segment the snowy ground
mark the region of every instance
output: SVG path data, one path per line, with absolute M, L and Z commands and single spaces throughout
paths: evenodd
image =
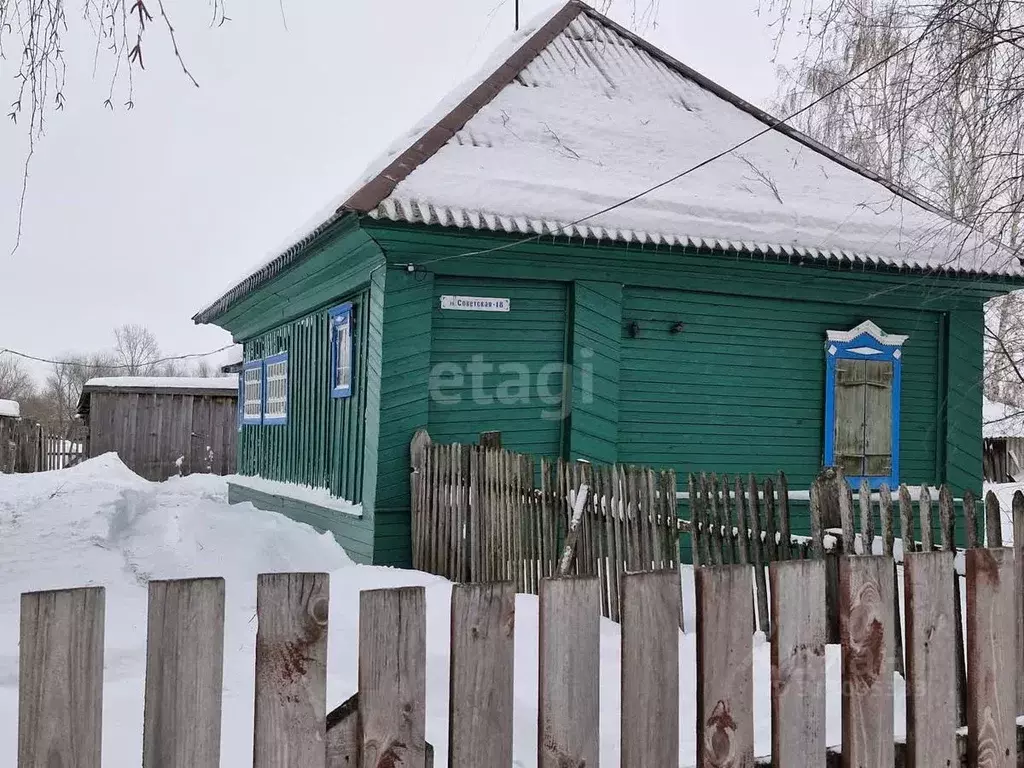
M 141 754 L 147 579 L 220 575 L 227 579 L 227 599 L 222 766 L 229 768 L 251 765 L 256 575 L 261 572 L 295 570 L 331 572 L 328 703 L 335 707 L 355 691 L 358 599 L 361 589 L 414 585 L 427 587 L 428 668 L 427 739 L 436 747 L 436 765 L 446 765 L 449 609 L 450 583 L 419 572 L 353 565 L 332 538 L 247 504 L 227 506 L 224 479 L 200 475 L 153 484 L 133 475 L 114 455 L 107 455 L 67 470 L 31 475 L 0 475 L 0 765 L 16 764 L 19 594 L 25 591 L 87 585 L 105 585 L 107 612 L 103 747 L 105 768 L 138 768 Z M 537 690 L 537 599 L 522 595 L 516 600 L 515 767 L 536 766 Z M 620 636 L 616 623 L 602 621 L 601 767 L 618 766 Z M 681 672 L 680 763 L 685 766 L 695 763 L 695 648 L 692 571 L 683 572 L 683 589 L 688 633 L 680 635 Z M 754 638 L 756 753 L 770 753 L 769 648 L 759 634 Z M 827 742 L 840 744 L 839 651 L 830 645 L 827 656 L 828 681 Z M 904 734 L 904 686 L 896 677 L 896 733 Z

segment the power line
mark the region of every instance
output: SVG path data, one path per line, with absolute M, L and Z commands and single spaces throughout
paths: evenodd
M 936 28 L 938 22 L 931 22 L 917 37 L 878 61 L 838 84 L 825 93 L 786 117 L 774 121 L 758 132 L 722 151 L 705 159 L 675 175 L 609 206 L 568 223 L 557 226 L 551 234 L 553 235 L 620 208 L 656 191 L 729 155 L 801 115 L 873 71 L 915 46 Z M 417 265 L 422 267 L 452 259 L 483 255 L 510 249 L 539 240 L 543 235 L 538 233 L 522 239 L 490 248 L 445 256 L 427 261 Z M 965 6 L 942 24 L 951 23 L 966 10 Z
M 208 357 L 228 350 L 237 345 L 229 344 L 212 351 L 165 357 L 139 364 L 100 364 L 77 361 L 64 361 L 45 358 L 32 355 L 7 348 L 0 348 L 0 355 L 7 354 L 32 361 L 57 365 L 79 366 L 83 368 L 109 370 L 119 370 L 155 365 L 167 362 Z

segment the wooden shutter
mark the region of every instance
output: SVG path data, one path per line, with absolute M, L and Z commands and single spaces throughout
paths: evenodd
M 835 461 L 849 476 L 888 476 L 892 468 L 892 403 L 893 367 L 891 362 L 839 360 L 836 367 L 835 402 Z

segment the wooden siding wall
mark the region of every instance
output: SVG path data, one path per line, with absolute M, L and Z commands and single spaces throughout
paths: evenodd
M 562 454 L 563 426 L 561 415 L 566 355 L 567 285 L 534 281 L 472 280 L 435 277 L 432 313 L 431 364 L 438 394 L 428 398 L 430 435 L 434 441 L 445 443 L 475 443 L 481 431 L 501 431 L 504 448 L 538 456 L 554 456 Z M 491 312 L 440 310 L 441 295 L 459 295 L 510 298 L 512 312 Z M 473 376 L 471 366 L 476 359 L 491 367 L 485 373 Z M 518 374 L 529 372 L 524 390 L 516 385 Z
M 331 356 L 329 320 L 326 307 L 246 342 L 245 361 L 256 360 L 282 352 L 288 352 L 288 422 L 281 425 L 243 425 L 240 438 L 239 469 L 240 474 L 328 489 L 335 496 L 357 502 L 362 502 L 367 358 L 369 334 L 368 307 L 369 289 L 338 299 L 336 303 L 353 302 L 353 338 L 355 361 L 354 387 L 352 397 L 337 399 L 331 397 Z
M 236 471 L 237 398 L 204 395 L 119 393 L 93 392 L 90 396 L 88 456 L 93 457 L 115 451 L 129 469 L 148 480 L 161 481 L 178 474 L 207 473 L 226 475 Z
M 888 332 L 910 334 L 905 356 L 902 406 L 901 477 L 908 482 L 948 483 L 957 495 L 981 482 L 981 319 L 984 300 L 1007 289 L 993 282 L 829 269 L 681 249 L 541 241 L 470 257 L 460 255 L 506 243 L 504 238 L 366 221 L 363 225 L 394 263 L 424 265 L 425 272 L 403 273 L 402 281 L 435 284 L 431 302 L 425 289 L 402 318 L 425 336 L 432 321 L 433 344 L 439 343 L 437 298 L 444 292 L 503 297 L 526 279 L 545 285 L 557 280 L 572 288 L 567 353 L 572 363 L 572 414 L 565 430 L 562 455 L 599 461 L 634 462 L 689 471 L 788 473 L 793 488 L 807 488 L 820 467 L 823 441 L 824 331 L 874 319 Z M 436 407 L 430 412 L 428 393 L 408 378 L 409 394 L 394 405 L 406 415 L 388 435 L 391 472 L 378 489 L 408 514 L 408 441 L 416 428 L 426 426 L 438 440 L 472 442 L 490 423 L 477 417 L 457 434 L 434 435 Z M 584 377 L 593 376 L 593 402 L 583 401 Z M 403 337 L 385 335 L 383 357 Z M 593 370 L 585 370 L 583 350 L 592 350 Z M 426 376 L 421 347 L 415 375 Z M 627 326 L 637 319 L 640 336 L 631 338 Z M 388 295 L 398 269 L 388 269 Z M 679 334 L 669 333 L 676 321 L 685 326 Z M 467 290 L 474 278 L 486 288 Z M 412 368 L 402 368 L 399 376 L 413 376 Z
M 411 563 L 411 548 L 409 475 L 410 471 L 409 440 L 418 428 L 427 428 L 432 310 L 434 291 L 433 276 L 429 274 L 412 274 L 397 270 L 387 270 L 382 312 L 382 348 L 381 352 L 379 436 L 378 440 L 374 537 L 375 541 L 375 563 L 401 565 Z
M 788 302 L 780 300 L 628 287 L 624 290 L 623 315 L 625 323 L 638 322 L 639 336 L 632 339 L 623 328 L 619 447 L 620 460 L 654 466 L 671 465 L 678 471 L 770 475 L 782 468 L 794 488 L 808 488 L 820 469 L 822 457 L 825 371 L 824 341 L 826 329 L 849 329 L 866 318 L 858 308 L 815 302 Z M 939 319 L 937 313 L 879 308 L 869 316 L 887 332 L 910 335 L 904 347 L 901 423 L 901 479 L 913 484 L 935 481 L 935 466 Z M 675 322 L 684 322 L 683 332 L 671 335 L 668 328 Z
M 621 300 L 622 285 L 589 281 L 577 281 L 574 287 L 572 346 L 573 377 L 570 452 L 571 459 L 584 458 L 598 463 L 613 464 L 618 461 L 618 448 L 621 364 L 620 354 L 622 330 Z

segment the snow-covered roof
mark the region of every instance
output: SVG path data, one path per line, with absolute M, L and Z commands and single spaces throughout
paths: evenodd
M 213 390 L 222 390 L 233 393 L 237 393 L 238 385 L 237 375 L 221 377 L 104 377 L 88 379 L 84 387 L 91 390 L 102 389 L 118 389 L 123 388 L 146 389 Z
M 1024 408 L 997 402 L 991 401 L 985 398 L 983 408 L 983 436 L 988 439 L 1009 438 L 1024 438 Z
M 542 15 L 500 49 L 484 69 L 444 99 L 435 111 L 368 168 L 357 184 L 334 201 L 254 273 L 194 318 L 203 323 L 283 268 L 308 243 L 349 211 L 384 220 L 429 224 L 526 236 L 555 235 L 601 240 L 687 246 L 923 270 L 1020 277 L 1024 268 L 1013 253 L 945 216 L 935 206 L 860 167 L 759 110 L 577 0 L 572 0 Z M 669 178 L 702 164 L 746 139 L 749 143 L 666 184 Z
M 20 406 L 18 402 L 6 399 L 0 399 L 0 417 L 16 418 L 20 418 Z

